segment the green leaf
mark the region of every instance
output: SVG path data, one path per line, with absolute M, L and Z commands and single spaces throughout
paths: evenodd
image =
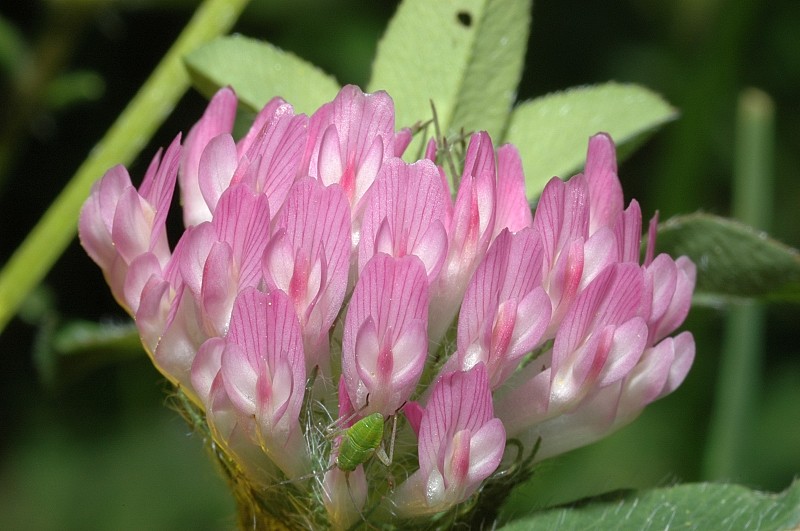
M 126 360 L 140 358 L 145 354 L 135 324 L 131 322 L 120 324 L 74 321 L 59 327 L 56 323 L 44 321 L 41 325 L 34 352 L 34 361 L 43 383 L 49 387 L 62 387 L 78 380 L 101 367 Z
M 487 130 L 497 141 L 506 128 L 517 85 L 520 80 L 530 22 L 531 0 L 453 0 L 432 2 L 428 0 L 406 0 L 400 6 L 379 45 L 369 86 L 370 91 L 385 89 L 395 99 L 397 127 L 408 126 L 431 117 L 431 101 L 434 103 L 443 133 L 447 135 L 461 131 Z M 412 154 L 417 151 L 413 145 L 408 151 Z
M 63 74 L 53 80 L 47 88 L 44 104 L 51 110 L 60 110 L 87 101 L 95 101 L 101 98 L 105 91 L 105 82 L 101 75 L 93 71 L 78 70 Z
M 659 529 L 681 530 L 742 529 L 757 531 L 796 529 L 800 522 L 800 482 L 796 481 L 789 489 L 778 495 L 755 491 L 736 485 L 714 484 L 690 484 L 639 492 L 617 493 L 579 503 L 575 507 L 546 510 L 513 522 L 501 528 L 505 531 L 538 529 L 558 531 L 604 529 L 626 530 Z
M 765 298 L 800 302 L 800 255 L 798 251 L 768 237 L 767 234 L 732 220 L 711 215 L 699 213 L 674 218 L 659 226 L 657 250 L 674 256 L 687 255 L 696 263 L 698 272 L 697 285 L 695 296 L 696 302 L 714 303 L 740 297 Z
M 267 43 L 239 35 L 217 38 L 186 56 L 185 60 L 195 87 L 208 97 L 225 85 L 232 86 L 241 102 L 255 111 L 260 110 L 272 97 L 281 96 L 292 104 L 297 112 L 309 114 L 335 97 L 340 87 L 335 79 L 318 68 L 292 54 Z
M 6 75 L 10 78 L 17 69 L 19 69 L 25 58 L 25 54 L 29 53 L 27 44 L 21 32 L 13 23 L 3 16 L 0 16 L 0 72 Z
M 617 145 L 619 157 L 627 155 L 658 127 L 676 117 L 677 111 L 658 95 L 638 85 L 611 82 L 605 84 L 571 89 L 547 95 L 521 104 L 514 110 L 505 141 L 513 143 L 518 147 L 523 161 L 528 196 L 531 200 L 538 196 L 548 180 L 554 176 L 567 178 L 578 172 L 584 163 L 589 137 L 599 132 L 609 133 Z

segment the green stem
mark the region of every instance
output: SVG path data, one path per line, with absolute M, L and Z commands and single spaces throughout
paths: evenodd
M 763 353 L 764 319 L 763 307 L 752 300 L 730 309 L 726 324 L 720 363 L 720 373 L 704 464 L 704 477 L 709 480 L 747 480 L 743 476 L 749 448 L 760 384 L 760 366 Z M 761 91 L 749 88 L 740 95 L 738 113 L 736 155 L 734 173 L 733 217 L 765 231 L 769 227 L 772 207 L 772 168 L 774 108 L 771 99 Z
M 216 36 L 227 33 L 249 0 L 205 0 L 170 49 L 134 98 L 90 154 L 38 223 L 13 255 L 0 273 L 0 332 L 15 313 L 26 296 L 44 277 L 75 235 L 79 211 L 93 183 L 111 166 L 118 163 L 129 164 L 141 150 L 189 87 L 189 78 L 182 61 L 185 55 Z

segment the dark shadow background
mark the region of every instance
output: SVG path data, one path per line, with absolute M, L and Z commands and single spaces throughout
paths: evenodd
M 0 337 L 0 527 L 11 529 L 225 529 L 234 527 L 233 504 L 197 437 L 166 403 L 166 385 L 143 354 L 130 353 L 106 359 L 50 386 L 42 383 L 34 357 L 46 356 L 55 329 L 74 319 L 125 322 L 97 269 L 75 242 L 52 270 L 45 283 Z M 658 208 L 663 218 L 699 210 L 729 215 L 736 98 L 749 85 L 766 91 L 776 103 L 775 199 L 771 235 L 794 246 L 800 246 L 800 187 L 798 180 L 800 133 L 800 3 L 792 0 L 723 2 L 719 0 L 585 2 L 564 0 L 536 2 L 526 68 L 518 97 L 523 100 L 570 86 L 613 80 L 641 83 L 660 93 L 681 110 L 681 118 L 666 127 L 619 168 L 627 198 L 637 197 L 647 218 Z M 196 2 L 185 0 L 32 1 L 0 6 L 0 150 L 0 262 L 5 262 L 154 67 L 189 18 Z M 718 367 L 723 311 L 696 307 L 685 326 L 695 332 L 699 356 L 686 382 L 675 394 L 651 406 L 636 423 L 598 444 L 549 462 L 511 501 L 511 512 L 622 487 L 644 487 L 699 480 Z M 235 30 L 277 44 L 322 67 L 343 83 L 366 84 L 376 43 L 395 7 L 395 2 L 254 0 Z M 758 415 L 752 420 L 752 453 L 734 481 L 760 489 L 781 490 L 800 472 L 800 339 L 797 307 L 775 304 L 768 306 L 766 354 L 762 364 Z M 130 172 L 139 179 L 155 150 L 192 125 L 204 108 L 205 100 L 193 91 L 185 97 Z M 13 57 L 37 57 L 44 68 L 21 69 Z M 14 54 L 20 42 L 30 47 L 28 54 Z

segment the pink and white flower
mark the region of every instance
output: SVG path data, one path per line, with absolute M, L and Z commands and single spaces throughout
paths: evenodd
M 342 350 L 342 372 L 351 403 L 362 416 L 375 412 L 381 413 L 386 417 L 393 415 L 410 397 L 422 374 L 428 351 L 427 323 L 428 319 L 428 280 L 423 264 L 415 255 L 396 258 L 380 253 L 367 262 L 354 290 L 345 320 Z
M 299 319 L 304 339 L 307 367 L 309 371 L 315 366 L 320 366 L 325 374 L 330 373 L 329 332 L 341 307 L 347 287 L 350 258 L 350 208 L 344 193 L 339 185 L 335 184 L 325 187 L 317 180 L 305 177 L 294 185 L 276 221 L 272 237 L 263 254 L 264 281 L 268 290 L 281 290 L 290 296 Z
M 640 259 L 642 213 L 635 200 L 625 208 L 612 139 L 603 133 L 590 138 L 585 171 L 565 182 L 555 178 L 546 185 L 533 216 L 526 200 L 520 155 L 513 145 L 495 149 L 487 132 L 472 134 L 459 175 L 450 175 L 436 163 L 437 141 L 430 140 L 424 159 L 410 163 L 399 159 L 412 137 L 409 129 L 395 131 L 394 104 L 387 93 L 366 94 L 349 85 L 308 119 L 279 97 L 266 104 L 242 139 L 231 137 L 237 98 L 229 87 L 218 92 L 181 147 L 179 137 L 152 162 L 138 190 L 123 167 L 114 167 L 95 185 L 82 210 L 79 227 L 82 245 L 102 270 L 116 299 L 136 320 L 142 341 L 158 369 L 194 403 L 237 482 L 264 497 L 290 483 L 295 493 L 310 481 L 307 512 L 343 528 L 375 515 L 412 517 L 444 512 L 477 495 L 501 463 L 508 438 L 521 442 L 529 452 L 540 439 L 537 461 L 595 441 L 634 419 L 647 404 L 677 389 L 695 358 L 695 342 L 688 331 L 673 335 L 689 311 L 697 271 L 689 259 L 655 254 L 656 217 L 651 220 L 644 260 Z M 413 454 L 388 465 L 373 459 L 372 435 L 386 445 L 411 439 L 416 434 L 417 469 L 408 470 Z M 171 250 L 165 222 L 176 182 L 180 182 L 185 230 Z M 353 450 L 346 470 L 341 469 L 336 455 L 345 441 Z M 378 419 L 368 427 L 358 422 L 371 413 Z M 396 422 L 401 410 L 409 423 Z
M 467 372 L 460 371 L 447 374 L 437 381 L 430 399 L 424 408 L 415 403 L 406 406 L 409 419 L 419 439 L 419 458 L 420 468 L 403 483 L 393 498 L 394 505 L 400 514 L 420 515 L 441 512 L 469 498 L 486 478 L 496 470 L 503 455 L 506 436 L 502 422 L 493 416 L 492 399 L 485 366 L 480 362 Z

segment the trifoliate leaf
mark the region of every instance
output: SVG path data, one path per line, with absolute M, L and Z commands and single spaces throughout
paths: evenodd
M 583 167 L 585 159 L 589 137 L 599 132 L 610 133 L 616 144 L 620 158 L 631 152 L 650 133 L 660 126 L 676 117 L 676 110 L 658 95 L 638 85 L 611 82 L 601 85 L 573 88 L 566 91 L 551 94 L 520 104 L 513 112 L 505 141 L 513 143 L 518 147 L 522 158 L 526 179 L 527 194 L 530 199 L 537 198 L 547 181 L 554 176 L 569 178 Z
M 796 529 L 800 524 L 800 482 L 796 482 L 781 494 L 772 494 L 755 491 L 738 485 L 712 484 L 689 484 L 640 492 L 614 494 L 578 503 L 572 507 L 546 510 L 515 521 L 500 528 L 505 531 L 539 529 L 556 531 L 613 529 L 623 531 L 648 529 L 693 530 L 701 531 L 714 529 L 763 531 Z
M 693 214 L 672 219 L 659 226 L 657 246 L 657 252 L 666 252 L 673 256 L 687 255 L 697 264 L 697 286 L 695 294 L 695 301 L 711 303 L 730 298 L 748 297 L 777 299 L 800 302 L 800 252 L 771 238 L 767 234 L 733 220 L 706 214 Z
M 485 130 L 498 140 L 506 127 L 522 70 L 530 21 L 531 0 L 509 0 L 500 2 L 489 0 L 452 0 L 432 2 L 428 0 L 406 0 L 400 6 L 379 45 L 369 86 L 370 91 L 387 90 L 395 102 L 397 127 L 409 126 L 431 118 L 431 100 L 434 104 L 444 134 L 450 135 L 464 131 Z M 416 144 L 410 147 L 407 153 L 416 154 Z
M 282 50 L 268 43 L 245 37 L 235 35 L 217 39 L 201 47 L 187 56 L 185 60 L 195 87 L 209 97 L 220 88 L 229 85 L 235 90 L 240 101 L 255 111 L 260 110 L 272 97 L 281 96 L 294 106 L 296 112 L 309 114 L 335 97 L 340 87 L 333 78 L 318 68 L 290 53 Z

